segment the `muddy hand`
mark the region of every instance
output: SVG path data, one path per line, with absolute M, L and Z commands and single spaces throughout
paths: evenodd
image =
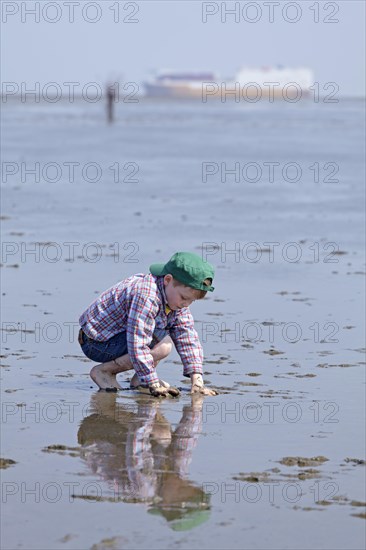
M 177 397 L 180 395 L 180 391 L 176 388 L 171 386 L 167 387 L 163 386 L 159 384 L 149 385 L 149 390 L 152 396 L 157 397 L 168 397 L 166 396 L 170 395 L 173 397 Z
M 218 391 L 204 387 L 203 378 L 201 374 L 195 373 L 194 372 L 191 376 L 191 381 L 192 385 L 191 390 L 191 394 L 198 394 L 206 396 L 213 396 L 218 395 Z
M 214 389 L 210 389 L 204 386 L 198 385 L 199 384 L 194 384 L 191 389 L 191 394 L 197 394 L 207 396 L 214 396 L 218 395 L 218 391 Z

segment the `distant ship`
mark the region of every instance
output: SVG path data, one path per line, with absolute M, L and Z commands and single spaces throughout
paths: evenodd
M 190 72 L 179 73 L 177 72 L 168 71 L 159 73 L 154 79 L 144 83 L 145 92 L 148 97 L 177 98 L 196 98 L 200 99 L 202 96 L 202 82 L 216 82 L 217 78 L 215 74 L 210 72 L 202 72 L 198 73 Z
M 271 88 L 274 92 L 274 96 L 282 96 L 285 89 L 296 88 L 308 94 L 311 87 L 314 83 L 312 70 L 305 68 L 292 68 L 281 66 L 276 67 L 248 68 L 241 69 L 236 75 L 235 82 L 239 82 L 241 87 L 247 86 L 248 91 L 251 87 L 255 89 L 256 85 L 263 91 L 263 95 L 268 94 Z M 230 83 L 226 84 L 228 88 Z
M 314 83 L 312 70 L 305 68 L 292 68 L 277 66 L 278 67 L 244 68 L 238 71 L 235 77 L 224 79 L 219 77 L 213 72 L 182 72 L 167 71 L 161 72 L 154 78 L 144 84 L 147 97 L 181 99 L 200 99 L 204 96 L 221 99 L 224 92 L 228 99 L 235 99 L 235 94 L 230 94 L 230 90 L 236 90 L 240 97 L 251 99 L 258 96 L 267 97 L 271 95 L 276 98 L 286 95 L 290 96 L 297 92 L 305 95 L 309 93 L 310 87 Z

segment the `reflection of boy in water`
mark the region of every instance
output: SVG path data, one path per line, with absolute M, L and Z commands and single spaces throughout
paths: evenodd
M 99 475 L 103 480 L 112 482 L 114 494 L 125 501 L 142 502 L 155 506 L 148 511 L 163 515 L 175 529 L 190 528 L 208 518 L 208 498 L 204 491 L 187 479 L 189 464 L 202 427 L 202 396 L 192 396 L 192 404 L 184 406 L 182 418 L 173 433 L 170 424 L 159 411 L 160 403 L 142 396 L 137 403 L 131 401 L 130 404 L 137 409 L 134 413 L 126 403 L 116 403 L 116 394 L 98 393 L 93 395 L 90 406 L 92 413 L 82 421 L 78 434 L 78 442 L 84 446 L 83 456 L 94 473 Z

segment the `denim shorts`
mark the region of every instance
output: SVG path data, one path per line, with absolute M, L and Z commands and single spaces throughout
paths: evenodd
M 128 353 L 127 340 L 126 331 L 117 334 L 108 340 L 104 342 L 93 340 L 86 336 L 85 333 L 79 334 L 79 342 L 82 350 L 86 357 L 98 363 L 104 363 L 118 358 Z M 168 331 L 159 329 L 154 332 L 153 339 L 149 347 L 153 347 L 168 334 Z
M 83 333 L 81 339 L 79 335 L 79 343 L 84 354 L 93 361 L 100 363 L 111 361 L 128 353 L 127 344 L 126 332 L 121 332 L 110 339 L 102 342 L 100 341 L 92 340 Z

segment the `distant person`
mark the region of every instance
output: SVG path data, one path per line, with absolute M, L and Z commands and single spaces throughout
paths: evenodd
M 183 375 L 191 379 L 191 392 L 211 396 L 218 393 L 204 386 L 202 374 L 203 352 L 189 307 L 195 300 L 204 298 L 207 292 L 215 290 L 212 285 L 214 274 L 214 267 L 195 254 L 187 252 L 178 252 L 165 264 L 152 264 L 149 274 L 136 274 L 116 284 L 101 294 L 80 317 L 79 342 L 84 353 L 88 358 L 99 363 L 91 369 L 90 376 L 100 389 L 115 391 L 121 388 L 116 379 L 116 374 L 134 369 L 135 373 L 130 382 L 131 388 L 143 387 L 148 389 L 153 396 L 178 396 L 180 391 L 157 377 L 156 368 L 159 362 L 171 353 L 173 342 L 183 363 Z
M 114 107 L 115 97 L 116 97 L 114 85 L 110 84 L 107 87 L 106 93 L 107 103 L 107 119 L 109 123 L 115 122 L 114 121 Z

